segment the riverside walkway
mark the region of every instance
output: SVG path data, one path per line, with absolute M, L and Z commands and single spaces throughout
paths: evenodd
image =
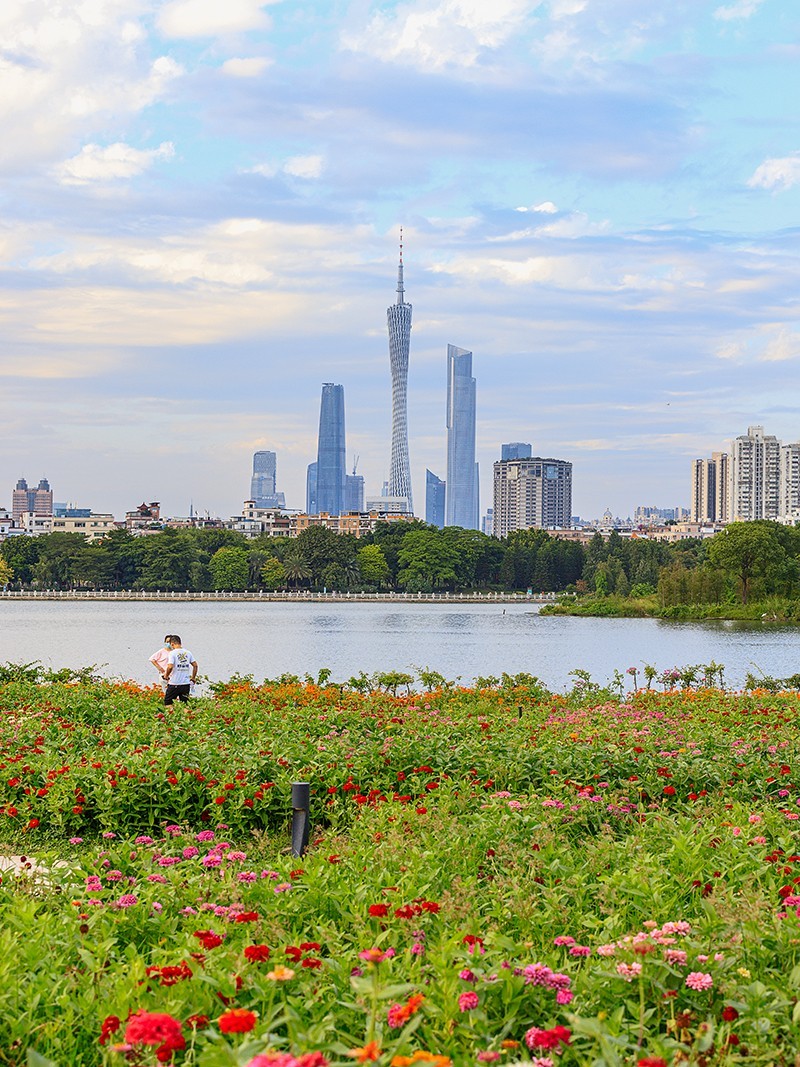
M 554 593 L 522 593 L 478 592 L 456 593 L 355 592 L 269 591 L 231 592 L 220 591 L 208 592 L 173 591 L 46 590 L 0 590 L 0 601 L 100 601 L 105 602 L 126 601 L 269 602 L 309 603 L 356 603 L 373 602 L 387 604 L 405 603 L 502 604 L 525 603 L 538 604 L 554 602 L 558 595 Z

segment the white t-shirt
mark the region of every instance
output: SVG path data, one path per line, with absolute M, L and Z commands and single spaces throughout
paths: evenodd
M 189 684 L 191 679 L 191 666 L 195 661 L 190 651 L 182 647 L 170 651 L 168 659 L 172 666 L 172 670 L 168 679 L 168 684 L 173 685 L 182 685 Z

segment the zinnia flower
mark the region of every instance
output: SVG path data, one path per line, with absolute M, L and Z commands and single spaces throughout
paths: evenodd
M 265 944 L 255 944 L 244 947 L 244 955 L 247 960 L 251 962 L 263 962 L 269 959 L 270 955 L 270 948 Z
M 147 1012 L 142 1010 L 137 1012 L 128 1020 L 125 1032 L 125 1043 L 132 1045 L 142 1045 L 155 1046 L 168 1044 L 175 1048 L 182 1047 L 181 1042 L 183 1041 L 181 1023 L 169 1014 Z
M 477 1008 L 479 1001 L 478 995 L 473 991 L 468 991 L 461 994 L 458 999 L 458 1004 L 460 1012 L 465 1012 Z
M 710 974 L 702 972 L 691 972 L 686 978 L 685 982 L 686 986 L 697 991 L 703 991 L 712 988 L 713 984 L 713 979 Z
M 229 1010 L 221 1015 L 218 1020 L 218 1024 L 221 1032 L 225 1034 L 247 1033 L 253 1030 L 257 1021 L 257 1017 L 255 1013 L 249 1010 L 240 1008 L 235 1008 Z

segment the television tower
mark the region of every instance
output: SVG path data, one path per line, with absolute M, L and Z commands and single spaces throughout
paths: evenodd
M 401 226 L 400 235 L 400 247 L 396 303 L 387 309 L 390 363 L 392 379 L 392 432 L 391 455 L 387 495 L 407 498 L 409 511 L 413 515 L 412 487 L 409 456 L 407 414 L 407 388 L 412 306 L 404 301 L 403 260 L 403 235 Z

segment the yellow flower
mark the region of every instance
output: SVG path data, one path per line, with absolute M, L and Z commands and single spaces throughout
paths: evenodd
M 751 972 L 746 968 L 742 967 L 737 969 L 737 974 L 743 978 L 751 978 Z
M 273 970 L 267 973 L 266 977 L 271 980 L 276 981 L 287 981 L 294 977 L 295 972 L 291 969 L 280 964 L 278 964 Z

